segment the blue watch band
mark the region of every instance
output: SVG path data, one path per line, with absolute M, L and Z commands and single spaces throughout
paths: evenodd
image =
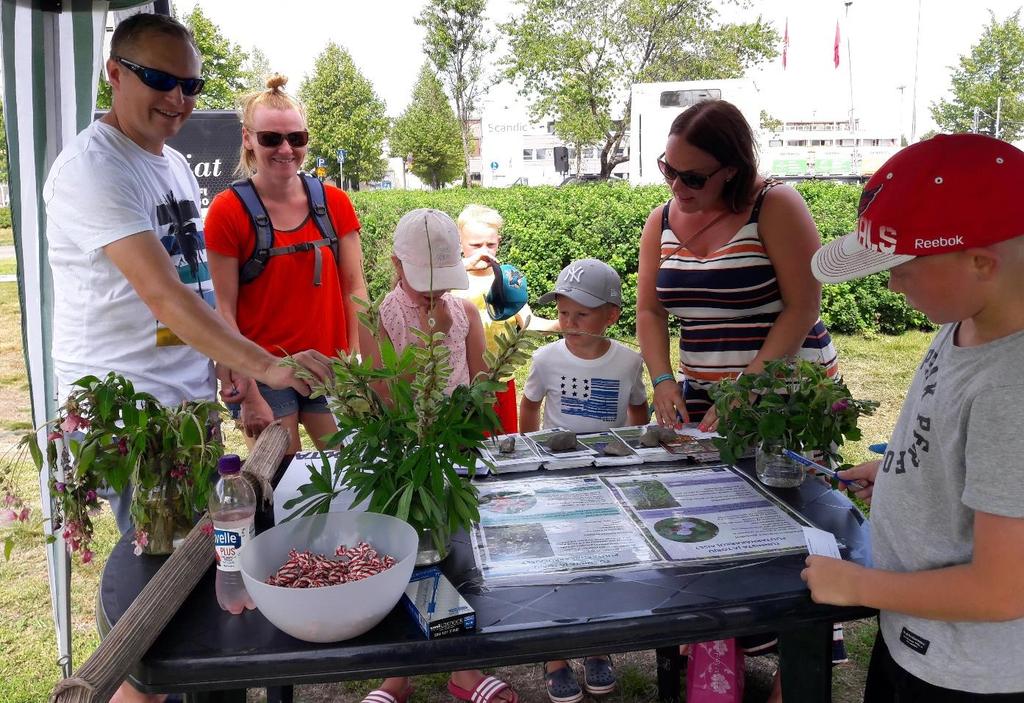
M 652 387 L 657 385 L 664 381 L 675 381 L 675 375 L 670 373 L 666 373 L 658 376 L 652 379 Z

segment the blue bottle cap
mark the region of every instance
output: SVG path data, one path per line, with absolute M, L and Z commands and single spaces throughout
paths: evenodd
M 217 470 L 220 475 L 233 475 L 239 473 L 241 469 L 241 460 L 239 456 L 235 454 L 224 454 L 218 461 L 217 466 Z

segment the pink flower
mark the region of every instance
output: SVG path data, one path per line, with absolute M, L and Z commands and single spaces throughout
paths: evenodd
M 0 510 L 0 526 L 6 526 L 12 524 L 18 520 L 18 515 L 13 509 L 7 508 L 9 509 Z
M 119 454 L 123 456 L 128 454 L 128 443 L 127 438 L 121 436 L 118 440 L 117 445 Z
M 49 433 L 47 437 L 48 441 L 55 441 L 59 440 L 63 438 L 63 434 L 56 430 Z
M 148 544 L 148 534 L 143 530 L 137 530 L 135 534 L 135 540 L 133 540 L 134 549 L 134 553 L 137 557 L 142 554 L 144 549 Z
M 56 482 L 55 485 L 55 490 L 59 493 L 64 493 L 66 488 L 66 484 L 62 482 Z
M 18 499 L 12 494 L 9 491 L 5 496 L 4 501 L 4 505 L 10 506 L 14 504 Z
M 97 496 L 96 491 L 92 489 L 87 491 L 85 498 L 87 503 L 91 503 L 97 500 Z
M 30 510 L 28 507 L 24 507 L 18 516 L 18 520 L 23 522 L 27 521 L 30 514 Z
M 74 413 L 70 413 L 60 425 L 60 429 L 66 432 L 73 432 L 80 428 L 88 428 L 89 422 L 81 416 Z
M 832 404 L 831 409 L 831 413 L 839 413 L 844 411 L 848 409 L 850 403 L 845 399 L 840 399 Z
M 87 548 L 83 550 L 82 557 L 82 563 L 87 564 L 91 562 L 93 558 L 93 553 Z
M 202 525 L 201 529 L 207 536 L 212 536 L 214 532 L 214 527 L 211 522 L 207 522 Z

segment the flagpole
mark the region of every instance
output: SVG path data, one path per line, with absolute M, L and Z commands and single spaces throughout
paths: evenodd
M 857 133 L 855 119 L 853 81 L 852 75 L 851 42 L 850 38 L 849 11 L 853 0 L 846 0 L 845 4 L 845 14 L 847 41 L 847 57 L 850 100 L 849 115 L 849 125 L 854 143 L 851 158 L 851 167 L 855 176 L 859 176 L 859 152 L 857 142 Z
M 917 15 L 917 21 L 915 45 L 915 54 L 914 71 L 912 93 L 912 105 L 911 128 L 910 144 L 916 143 L 916 122 L 917 100 L 918 72 L 919 49 L 921 10 L 921 0 L 918 0 Z

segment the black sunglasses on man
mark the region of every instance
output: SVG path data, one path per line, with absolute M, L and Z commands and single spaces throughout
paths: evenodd
M 183 95 L 190 97 L 198 96 L 202 92 L 205 82 L 204 78 L 180 78 L 160 70 L 143 66 L 118 56 L 115 60 L 137 76 L 143 84 L 152 89 L 162 92 L 168 92 L 180 85 Z

